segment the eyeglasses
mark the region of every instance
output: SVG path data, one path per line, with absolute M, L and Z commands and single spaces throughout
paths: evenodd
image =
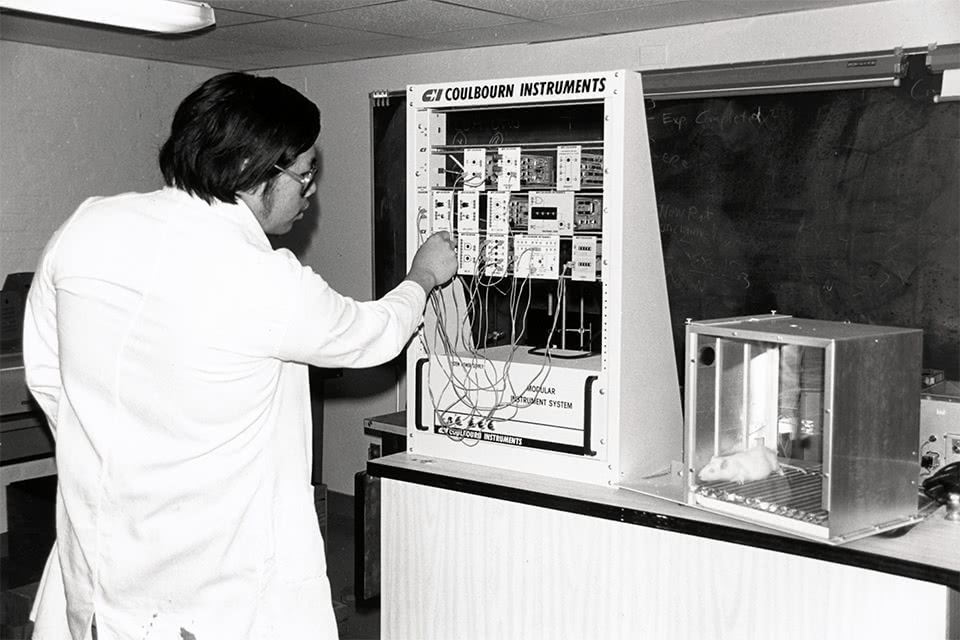
M 301 189 L 300 193 L 301 197 L 305 197 L 313 184 L 317 174 L 317 169 L 315 166 L 310 168 L 306 173 L 300 174 L 277 164 L 274 165 L 275 168 L 301 183 Z

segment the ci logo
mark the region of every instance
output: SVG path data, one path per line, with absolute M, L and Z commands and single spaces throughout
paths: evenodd
M 439 100 L 441 96 L 441 89 L 426 89 L 422 95 L 422 102 L 433 102 Z

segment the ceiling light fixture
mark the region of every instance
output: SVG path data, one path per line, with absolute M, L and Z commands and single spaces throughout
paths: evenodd
M 643 73 L 644 96 L 652 98 L 669 99 L 734 95 L 750 95 L 836 89 L 898 86 L 906 72 L 905 57 L 901 49 L 888 52 L 877 52 L 854 55 L 712 66 L 670 70 L 655 70 Z
M 161 33 L 184 33 L 206 28 L 215 25 L 214 11 L 208 3 L 185 0 L 0 0 L 0 8 L 73 20 Z

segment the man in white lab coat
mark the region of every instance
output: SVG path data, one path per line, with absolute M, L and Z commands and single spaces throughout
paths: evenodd
M 302 216 L 314 191 L 320 112 L 310 100 L 275 79 L 230 72 L 212 78 L 182 101 L 159 159 L 166 187 L 156 192 L 89 199 L 56 232 L 43 253 L 29 297 L 23 340 L 28 382 L 55 435 L 58 471 L 57 540 L 46 567 L 33 612 L 36 640 L 142 638 L 214 640 L 337 638 L 337 632 L 310 480 L 311 424 L 307 367 L 367 367 L 395 358 L 418 327 L 429 291 L 453 277 L 457 264 L 448 234 L 432 235 L 417 252 L 406 280 L 379 301 L 360 303 L 339 294 L 287 250 L 272 250 L 266 234 L 284 234 Z

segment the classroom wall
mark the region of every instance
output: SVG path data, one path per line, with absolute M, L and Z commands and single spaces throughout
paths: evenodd
M 897 0 L 888 2 L 699 25 L 532 45 L 515 45 L 406 56 L 279 70 L 275 74 L 319 103 L 324 116 L 320 144 L 324 159 L 324 170 L 317 197 L 322 209 L 318 226 L 303 250 L 304 259 L 321 273 L 341 292 L 364 300 L 372 296 L 371 160 L 368 92 L 375 90 L 403 90 L 407 84 L 574 72 L 619 68 L 643 69 L 692 66 L 894 49 L 898 47 L 923 48 L 932 43 L 960 42 L 960 4 L 952 0 Z M 332 490 L 353 494 L 353 473 L 364 468 L 367 440 L 362 431 L 362 419 L 405 407 L 395 389 L 382 381 L 390 374 L 379 369 L 373 383 L 356 373 L 345 372 L 344 379 L 327 386 L 324 479 Z
M 15 272 L 34 271 L 40 252 L 54 230 L 87 197 L 128 191 L 156 189 L 163 184 L 155 156 L 166 136 L 174 109 L 185 94 L 216 71 L 204 68 L 66 50 L 0 40 L 0 278 Z
M 931 43 L 960 42 L 960 5 L 953 0 L 896 0 L 880 3 L 534 45 L 512 45 L 284 69 L 271 72 L 315 100 L 324 112 L 320 143 L 323 171 L 311 221 L 304 220 L 285 242 L 343 293 L 363 300 L 372 296 L 371 166 L 369 92 L 376 89 L 397 90 L 413 83 L 574 72 L 616 68 L 640 69 L 691 66 L 927 46 Z M 138 60 L 0 41 L 0 275 L 32 270 L 49 235 L 86 196 L 155 188 L 161 184 L 155 158 L 177 104 L 191 89 L 215 72 L 211 69 Z M 365 467 L 367 440 L 363 433 L 363 419 L 404 407 L 390 368 L 354 372 L 327 382 L 323 477 L 331 490 L 352 495 L 354 474 Z

